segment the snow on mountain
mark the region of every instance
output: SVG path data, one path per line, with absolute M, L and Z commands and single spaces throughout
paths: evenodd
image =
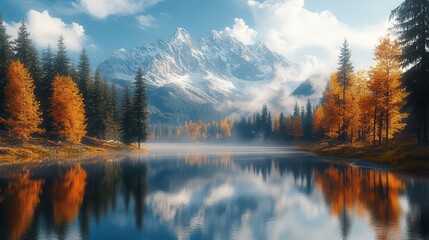
M 267 102 L 275 107 L 275 99 L 270 99 L 266 93 L 282 96 L 288 96 L 301 83 L 297 81 L 290 81 L 287 75 L 288 69 L 292 66 L 286 58 L 269 50 L 265 45 L 259 42 L 253 45 L 245 45 L 224 32 L 213 31 L 195 41 L 185 29 L 179 27 L 169 41 L 160 40 L 130 50 L 120 49 L 115 51 L 98 66 L 100 72 L 104 78 L 119 85 L 126 85 L 133 81 L 137 68 L 141 67 L 146 74 L 147 79 L 149 100 L 151 107 L 151 120 L 155 122 L 162 122 L 177 123 L 190 119 L 201 119 L 212 120 L 227 116 L 239 109 L 243 111 L 249 111 L 259 110 L 263 103 Z M 281 108 L 278 102 L 276 107 Z

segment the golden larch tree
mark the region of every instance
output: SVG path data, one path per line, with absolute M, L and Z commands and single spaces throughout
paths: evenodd
M 389 142 L 389 138 L 392 138 L 395 133 L 400 131 L 405 127 L 405 123 L 402 122 L 408 115 L 400 112 L 405 103 L 405 99 L 408 95 L 401 83 L 402 72 L 400 68 L 401 60 L 399 57 L 401 53 L 401 49 L 397 40 L 391 40 L 389 36 L 381 38 L 374 52 L 374 59 L 377 63 L 375 67 L 371 69 L 372 80 L 371 85 L 373 92 L 375 101 L 374 104 L 377 108 L 376 114 L 374 115 L 378 123 L 379 142 L 381 142 L 383 134 L 387 144 Z
M 3 121 L 9 128 L 9 132 L 10 136 L 23 142 L 27 141 L 32 133 L 39 133 L 44 132 L 39 127 L 42 121 L 40 109 L 40 103 L 36 100 L 34 92 L 34 83 L 28 71 L 20 61 L 17 60 L 10 63 L 7 74 L 8 80 L 5 88 L 6 96 L 6 110 L 9 114 L 9 118 Z
M 342 120 L 343 120 L 341 112 L 343 111 L 342 102 L 342 87 L 339 83 L 337 79 L 337 74 L 332 74 L 328 87 L 325 91 L 324 94 L 325 101 L 324 106 L 324 119 L 322 122 L 322 127 L 325 133 L 326 137 L 330 140 L 337 138 L 341 135 L 342 131 Z
M 51 114 L 54 120 L 54 125 L 59 138 L 65 141 L 75 143 L 79 143 L 86 133 L 85 112 L 85 108 L 82 96 L 72 78 L 68 76 L 57 75 L 53 82 L 53 93 L 51 99 Z
M 318 137 L 322 136 L 323 134 L 323 129 L 322 127 L 323 121 L 325 117 L 324 111 L 324 107 L 321 105 L 319 105 L 314 113 L 313 118 L 313 134 Z

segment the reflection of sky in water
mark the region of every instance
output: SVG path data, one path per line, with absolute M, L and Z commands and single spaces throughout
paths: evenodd
M 221 149 L 215 146 L 204 146 L 199 149 L 186 145 L 176 147 L 165 145 L 161 147 L 153 147 L 150 154 L 118 161 L 83 162 L 80 167 L 71 163 L 43 168 L 31 169 L 31 180 L 24 173 L 17 182 L 11 177 L 0 178 L 0 196 L 5 198 L 0 205 L 0 239 L 5 238 L 12 227 L 18 236 L 30 239 L 37 237 L 41 239 L 224 239 L 422 239 L 429 237 L 429 212 L 428 179 L 383 171 L 364 169 L 334 163 L 323 158 L 289 148 L 265 147 L 230 147 Z M 42 191 L 33 196 L 32 204 L 27 212 L 24 224 L 11 226 L 8 208 L 18 210 L 27 205 L 22 201 L 21 206 L 9 198 L 40 189 L 39 179 L 43 180 Z

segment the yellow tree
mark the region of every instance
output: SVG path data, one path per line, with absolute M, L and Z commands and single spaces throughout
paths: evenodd
M 59 138 L 65 141 L 75 143 L 79 143 L 86 133 L 85 112 L 85 108 L 82 97 L 76 85 L 73 81 L 71 77 L 57 75 L 53 82 L 53 93 L 51 99 L 51 114 L 54 120 L 54 125 Z
M 12 62 L 9 66 L 7 75 L 9 80 L 5 88 L 6 96 L 6 110 L 9 114 L 9 118 L 3 122 L 9 126 L 9 134 L 13 137 L 20 140 L 25 143 L 32 133 L 40 133 L 43 131 L 38 127 L 42 122 L 41 113 L 39 108 L 40 104 L 36 99 L 34 93 L 34 83 L 28 71 L 21 62 L 18 60 Z
M 371 69 L 372 82 L 374 93 L 380 108 L 378 118 L 379 141 L 381 142 L 382 134 L 382 130 L 385 130 L 385 138 L 387 145 L 390 137 L 391 139 L 395 133 L 401 131 L 406 125 L 402 122 L 408 115 L 400 112 L 405 103 L 405 99 L 408 95 L 405 89 L 401 85 L 400 81 L 402 74 L 400 67 L 401 61 L 399 57 L 401 53 L 401 49 L 397 40 L 391 40 L 389 36 L 387 36 L 380 39 L 379 45 L 376 48 L 374 54 L 374 59 L 377 63 L 375 67 Z
M 321 105 L 319 105 L 314 113 L 313 118 L 313 134 L 318 137 L 322 136 L 323 132 L 322 124 L 325 117 L 324 111 L 324 107 Z
M 331 79 L 328 86 L 324 93 L 325 102 L 324 105 L 324 118 L 322 122 L 322 127 L 325 133 L 326 137 L 330 140 L 337 138 L 342 134 L 342 127 L 343 125 L 342 120 L 344 119 L 342 114 L 343 108 L 342 94 L 343 90 L 341 85 L 337 79 L 337 74 L 332 74 Z

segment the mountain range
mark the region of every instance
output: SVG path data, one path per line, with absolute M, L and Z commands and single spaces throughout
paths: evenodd
M 186 120 L 215 120 L 236 114 L 245 114 L 260 109 L 265 102 L 275 110 L 281 111 L 284 106 L 284 101 L 292 101 L 296 98 L 306 98 L 315 95 L 311 79 L 297 79 L 291 80 L 290 73 L 295 66 L 284 57 L 268 49 L 263 43 L 259 42 L 252 45 L 245 45 L 236 39 L 221 31 L 213 31 L 209 34 L 194 40 L 186 30 L 179 27 L 168 41 L 160 40 L 130 50 L 120 49 L 115 51 L 101 62 L 98 68 L 102 76 L 109 81 L 121 86 L 129 85 L 134 79 L 137 70 L 140 66 L 145 73 L 148 90 L 148 95 L 152 123 L 166 123 L 179 124 Z M 299 86 L 303 82 L 307 84 Z

